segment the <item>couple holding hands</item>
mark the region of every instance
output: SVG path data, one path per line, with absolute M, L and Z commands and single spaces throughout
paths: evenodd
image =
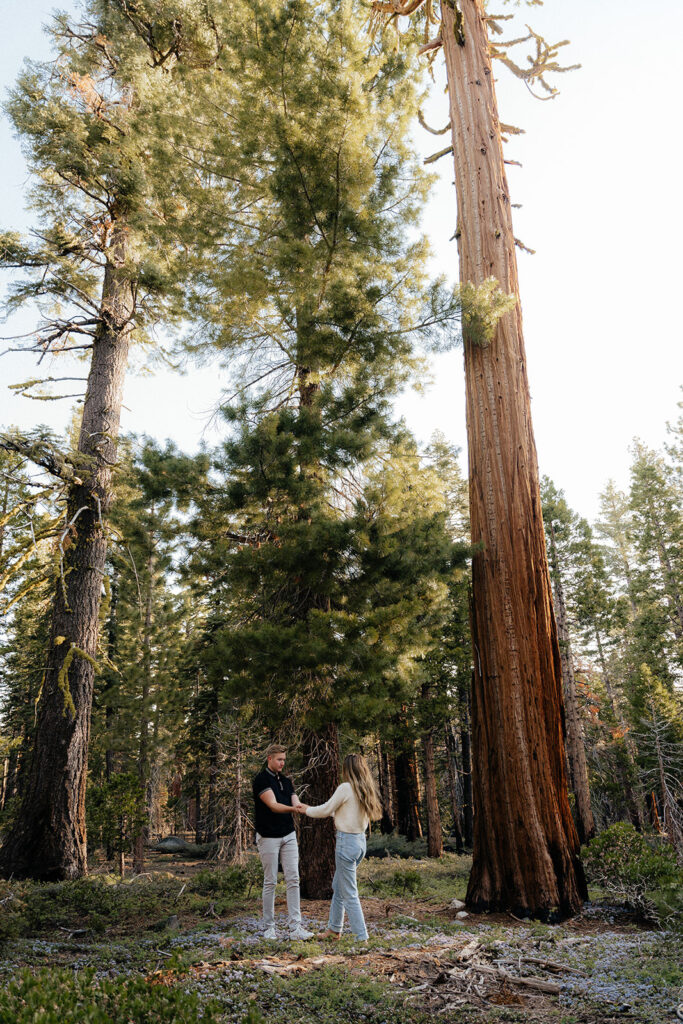
M 310 806 L 301 802 L 295 792 L 291 780 L 282 774 L 286 759 L 286 747 L 272 743 L 265 752 L 266 766 L 253 780 L 257 848 L 264 870 L 263 907 L 264 939 L 276 939 L 274 904 L 279 859 L 282 866 L 286 887 L 289 931 L 291 939 L 310 939 L 315 936 L 301 924 L 298 863 L 299 858 L 293 813 L 304 814 L 312 818 L 333 817 L 336 831 L 335 870 L 327 930 L 318 938 L 338 939 L 342 933 L 345 911 L 352 932 L 357 939 L 364 941 L 368 936 L 357 887 L 356 870 L 365 855 L 366 845 L 365 833 L 370 821 L 381 817 L 381 805 L 377 788 L 365 759 L 360 754 L 350 754 L 344 759 L 342 773 L 343 780 L 327 802 L 318 806 Z

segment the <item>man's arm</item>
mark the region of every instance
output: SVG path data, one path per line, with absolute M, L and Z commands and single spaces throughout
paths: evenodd
M 291 806 L 279 803 L 276 799 L 273 790 L 269 788 L 263 791 L 259 796 L 259 797 L 271 811 L 278 813 L 291 813 L 292 809 Z
M 293 793 L 291 798 L 292 800 L 292 808 L 299 813 L 305 813 L 308 805 L 305 804 L 300 801 L 296 793 Z

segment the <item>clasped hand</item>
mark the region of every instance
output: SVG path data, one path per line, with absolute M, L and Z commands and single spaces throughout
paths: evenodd
M 308 805 L 301 803 L 291 808 L 296 813 L 305 814 L 307 809 Z

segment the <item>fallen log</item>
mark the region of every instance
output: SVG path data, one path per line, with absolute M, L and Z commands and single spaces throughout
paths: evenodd
M 203 859 L 215 852 L 219 844 L 215 842 L 203 844 L 193 844 L 178 836 L 168 836 L 161 840 L 156 844 L 149 847 L 152 851 L 169 854 L 181 854 L 190 858 Z

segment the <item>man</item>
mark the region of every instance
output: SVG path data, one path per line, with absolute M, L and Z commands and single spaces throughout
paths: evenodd
M 313 933 L 303 928 L 301 919 L 298 864 L 298 847 L 292 812 L 302 813 L 306 809 L 295 793 L 291 780 L 282 774 L 286 758 L 286 748 L 272 743 L 265 752 L 267 766 L 253 779 L 253 790 L 255 805 L 255 821 L 257 846 L 264 872 L 263 903 L 264 939 L 277 940 L 274 913 L 275 890 L 277 881 L 278 858 L 282 866 L 286 887 L 289 932 L 292 939 L 305 940 L 313 938 Z

